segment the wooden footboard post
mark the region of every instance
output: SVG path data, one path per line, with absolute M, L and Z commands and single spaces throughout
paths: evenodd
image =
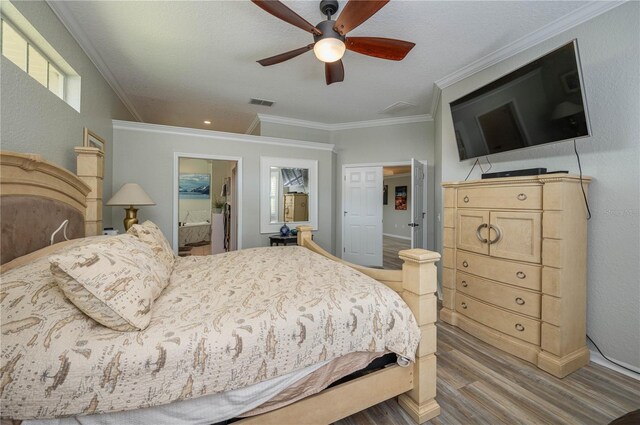
M 435 264 L 440 258 L 440 254 L 422 249 L 400 250 L 399 257 L 404 260 L 403 269 L 402 297 L 410 308 L 416 318 L 421 331 L 421 340 L 416 355 L 416 361 L 414 365 L 414 388 L 410 391 L 399 396 L 398 402 L 417 423 L 421 424 L 440 414 L 440 408 L 435 400 L 436 390 L 436 329 L 435 324 L 437 317 L 437 299 L 435 295 L 437 288 L 437 273 Z
M 305 246 L 305 241 L 312 241 L 312 233 L 313 227 L 311 226 L 305 225 L 301 225 L 296 227 L 297 233 L 297 245 L 301 246 Z

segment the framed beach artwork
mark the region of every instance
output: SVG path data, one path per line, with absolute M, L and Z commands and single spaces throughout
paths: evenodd
M 181 173 L 179 176 L 179 199 L 201 199 L 203 200 L 210 199 L 210 182 L 211 178 L 210 174 L 197 174 Z

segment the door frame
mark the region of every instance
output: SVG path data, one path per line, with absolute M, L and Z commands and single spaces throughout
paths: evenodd
M 342 259 L 343 257 L 345 247 L 344 242 L 345 229 L 344 222 L 344 208 L 346 203 L 345 199 L 346 195 L 345 188 L 346 168 L 361 167 L 374 167 L 379 166 L 383 167 L 411 165 L 411 157 L 405 161 L 379 162 L 369 163 L 362 163 L 342 164 L 341 177 L 341 184 L 342 190 L 339 214 L 342 214 L 341 219 L 341 238 L 338 257 Z M 426 201 L 427 198 L 427 186 L 425 185 L 423 189 L 423 196 Z M 417 160 L 420 162 L 427 168 L 427 160 Z M 425 240 L 426 241 L 427 225 L 423 229 Z M 384 184 L 384 173 L 383 175 L 383 186 Z
M 187 158 L 211 160 L 235 161 L 237 169 L 237 193 L 235 201 L 237 206 L 237 226 L 236 247 L 238 250 L 242 248 L 242 163 L 242 157 L 182 152 L 174 152 L 173 167 L 173 199 L 172 234 L 173 236 L 172 247 L 175 253 L 178 253 L 178 245 L 179 197 L 179 162 L 180 158 Z

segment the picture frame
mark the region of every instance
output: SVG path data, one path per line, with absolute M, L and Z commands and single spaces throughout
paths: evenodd
M 98 135 L 85 127 L 83 134 L 83 147 L 93 147 L 98 148 L 104 155 L 106 147 L 106 141 Z
M 383 187 L 383 205 L 388 205 L 388 185 L 385 184 Z
M 395 210 L 407 210 L 407 186 L 396 186 L 395 189 Z
M 562 84 L 565 93 L 575 93 L 581 91 L 580 85 L 580 81 L 578 73 L 576 70 L 574 70 L 564 74 L 560 77 Z
M 179 173 L 179 199 L 185 199 L 208 200 L 211 198 L 210 188 L 211 182 L 211 175 L 203 173 Z

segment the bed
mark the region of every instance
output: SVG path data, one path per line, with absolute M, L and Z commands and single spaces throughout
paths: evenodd
M 418 424 L 440 414 L 435 398 L 436 286 L 435 265 L 440 255 L 424 250 L 402 251 L 403 271 L 385 271 L 350 265 L 329 254 L 311 240 L 311 227 L 298 227 L 298 247 L 259 248 L 206 257 L 176 258 L 169 283 L 155 300 L 146 330 L 117 332 L 93 321 L 64 296 L 48 273 L 48 260 L 59 253 L 96 243 L 95 239 L 77 239 L 40 250 L 43 241 L 33 241 L 20 256 L 2 267 L 2 342 L 0 388 L 3 419 L 29 420 L 33 423 L 162 423 L 153 418 L 174 416 L 174 423 L 205 423 L 187 413 L 216 409 L 217 397 L 239 399 L 240 409 L 227 413 L 227 417 L 246 416 L 239 424 L 329 423 L 394 397 Z M 20 198 L 29 205 L 51 200 L 79 211 L 79 229 L 87 212 L 84 199 L 92 189 L 78 178 L 34 155 L 1 153 L 1 196 Z M 324 390 L 328 384 L 350 372 L 345 364 L 358 370 L 374 358 L 392 351 L 400 356 L 398 363 Z M 2 217 L 3 239 L 7 228 L 19 239 L 34 229 L 21 227 L 21 220 L 9 223 Z

